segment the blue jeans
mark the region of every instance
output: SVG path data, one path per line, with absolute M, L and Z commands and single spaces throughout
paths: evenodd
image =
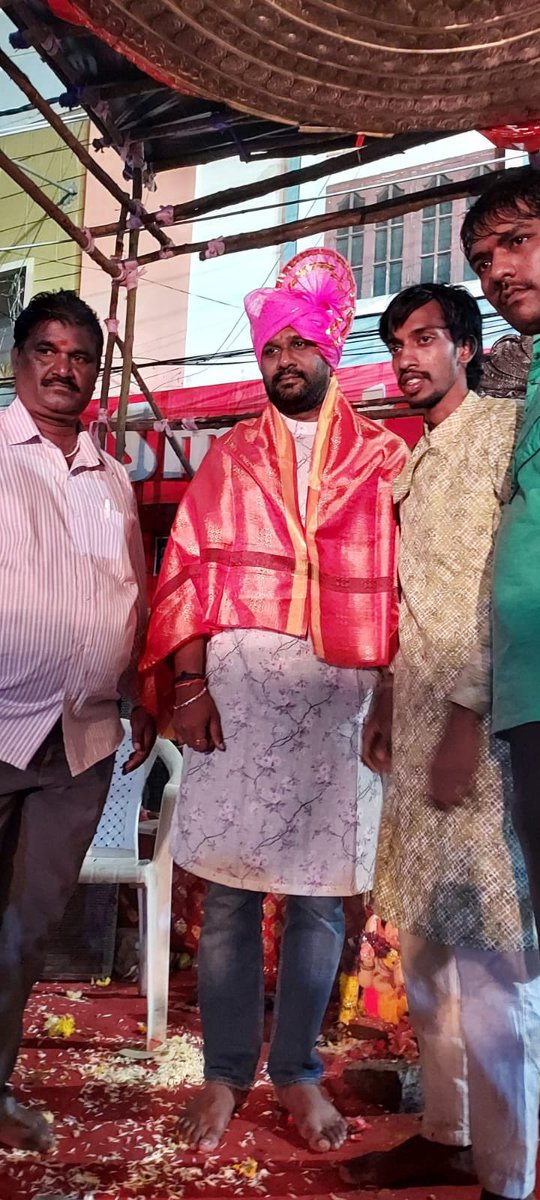
M 199 952 L 199 996 L 204 1040 L 205 1078 L 226 1083 L 238 1089 L 248 1089 L 254 1081 L 263 1040 L 264 996 L 262 932 L 262 907 L 264 894 L 210 883 L 207 891 Z M 281 948 L 276 998 L 268 1064 L 269 1075 L 275 1085 L 283 1086 L 299 1082 L 317 1083 L 322 1074 L 322 1064 L 315 1048 L 339 964 L 344 938 L 344 920 L 342 899 L 335 897 L 289 896 Z

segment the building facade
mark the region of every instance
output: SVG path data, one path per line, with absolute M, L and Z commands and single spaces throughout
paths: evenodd
M 0 172 L 0 406 L 9 403 L 13 397 L 13 389 L 10 356 L 13 323 L 22 308 L 37 291 L 65 287 L 80 291 L 81 251 L 52 220 L 5 174 Z M 4 77 L 2 83 L 2 111 L 0 115 L 0 146 L 6 155 L 21 166 L 29 176 L 76 224 L 81 225 L 84 210 L 86 174 L 77 159 L 14 85 Z M 54 101 L 63 90 L 58 80 L 32 49 L 20 51 L 20 66 L 44 95 Z M 62 113 L 75 135 L 83 144 L 87 144 L 89 123 L 84 113 L 80 111 Z M 4 13 L 0 12 L 0 45 L 10 52 L 9 35 L 13 28 Z

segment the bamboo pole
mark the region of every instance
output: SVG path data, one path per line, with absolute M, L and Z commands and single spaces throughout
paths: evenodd
M 169 245 L 169 239 L 153 218 L 141 213 L 135 200 L 124 191 L 88 152 L 54 110 L 40 94 L 27 77 L 11 59 L 0 48 L 0 66 L 23 93 L 45 118 L 58 135 L 87 169 L 117 201 L 131 213 L 138 216 L 151 234 L 164 246 Z M 116 225 L 112 232 L 116 232 Z
M 108 330 L 103 369 L 99 407 L 101 414 L 106 414 L 108 409 L 108 401 L 112 366 L 117 334 L 113 331 Z M 123 206 L 121 210 L 117 229 L 114 256 L 117 260 L 122 258 L 127 215 L 127 209 Z M 116 320 L 117 316 L 120 285 L 118 279 L 112 279 L 109 312 L 109 320 Z M 106 427 L 103 423 L 98 425 L 98 435 L 100 446 L 104 448 L 106 441 Z
M 229 427 L 241 421 L 255 418 L 261 415 L 262 407 L 258 411 L 232 415 L 223 417 L 192 419 L 186 424 L 187 418 L 173 418 L 167 421 L 171 431 L 180 431 L 189 433 L 200 432 L 210 429 L 225 427 Z M 379 405 L 365 405 L 358 402 L 352 402 L 352 407 L 363 415 L 374 420 L 397 419 L 401 418 L 420 417 L 424 415 L 423 410 L 413 409 L 396 399 L 393 403 L 389 402 Z M 154 420 L 143 416 L 130 419 L 126 423 L 126 430 L 134 432 L 150 432 L 154 427 Z M 134 370 L 134 377 L 148 399 L 148 397 L 141 383 L 141 377 L 136 375 Z M 156 415 L 160 411 L 154 401 Z
M 108 274 L 114 279 L 119 277 L 121 273 L 118 264 L 112 262 L 98 249 L 89 247 L 86 233 L 73 223 L 70 219 L 23 170 L 18 164 L 14 162 L 0 148 L 0 168 L 40 207 L 62 228 L 64 232 Z
M 168 99 L 169 91 L 165 85 L 161 85 L 155 80 L 146 75 L 139 78 L 133 78 L 106 83 L 89 83 L 83 86 L 80 96 L 82 105 L 87 103 L 91 106 L 101 100 L 124 98 L 134 96 L 139 96 L 151 93 L 158 93 Z M 71 36 L 76 27 L 72 26 L 69 32 Z M 88 31 L 83 31 L 87 37 Z
M 345 154 L 341 154 L 309 166 L 263 178 L 247 185 L 227 188 L 203 197 L 199 197 L 173 206 L 173 225 L 189 219 L 216 211 L 290 187 L 317 180 L 336 173 L 357 168 L 381 157 L 380 140 L 376 144 L 372 144 Z M 393 149 L 392 154 L 426 141 L 427 135 L 403 135 L 398 150 Z M 94 237 L 109 236 L 115 232 L 116 226 L 111 223 L 93 227 L 92 233 Z M 156 219 L 157 214 L 153 213 L 148 215 Z
M 251 165 L 257 166 L 266 163 L 272 159 L 330 154 L 342 150 L 349 150 L 355 145 L 356 137 L 353 133 L 340 136 L 331 133 L 327 135 L 310 133 L 308 142 L 300 129 L 295 129 L 295 138 L 289 133 L 284 136 L 282 130 L 274 136 L 264 135 L 264 150 L 256 134 L 248 136 L 239 129 L 238 133 Z M 223 144 L 210 146 L 186 153 L 182 158 L 182 165 L 186 167 L 204 165 L 228 159 L 237 154 L 237 144 L 230 141 L 224 140 Z M 170 159 L 160 157 L 159 164 L 160 173 L 176 169 L 178 165 L 178 158 L 171 155 Z M 426 135 L 421 139 L 422 143 L 428 141 L 430 135 Z
M 131 376 L 134 339 L 137 295 L 137 285 L 127 290 L 124 334 L 122 354 L 122 369 L 121 384 L 117 416 L 116 443 L 116 458 L 122 463 L 125 451 L 125 428 Z M 128 247 L 128 256 L 130 261 L 136 259 L 138 247 L 139 230 L 135 228 L 130 231 Z M 134 201 L 140 200 L 142 193 L 142 168 L 137 168 L 134 172 L 132 193 Z
M 164 420 L 163 415 L 152 393 L 148 387 L 139 369 L 132 360 L 131 367 L 131 373 L 152 410 L 156 419 L 160 422 Z M 165 429 L 164 434 L 180 462 L 188 478 L 193 478 L 194 471 L 172 433 Z M 146 420 L 140 427 L 147 431 L 154 429 L 154 422 Z M 125 428 L 131 430 L 137 426 L 137 422 L 125 420 Z M 123 355 L 124 353 L 124 345 L 121 339 L 117 334 L 116 341 Z M 167 421 L 168 426 L 172 429 L 172 425 Z
M 222 246 L 221 254 L 229 254 L 281 244 L 339 228 L 355 226 L 363 226 L 388 220 L 444 201 L 479 194 L 502 178 L 507 179 L 521 168 L 511 168 L 471 179 L 459 181 L 365 206 L 356 205 L 347 210 L 331 212 L 253 231 L 245 234 L 231 235 L 219 239 Z M 170 257 L 195 253 L 203 260 L 207 257 L 209 241 L 201 241 L 180 244 L 170 248 Z M 160 252 L 151 252 L 138 258 L 139 265 L 146 265 L 159 260 Z

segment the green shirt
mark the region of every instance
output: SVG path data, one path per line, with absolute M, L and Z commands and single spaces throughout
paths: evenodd
M 493 585 L 493 724 L 496 733 L 527 723 L 540 721 L 540 335 L 534 341 L 523 421 L 515 450 L 511 498 L 502 515 L 495 551 Z

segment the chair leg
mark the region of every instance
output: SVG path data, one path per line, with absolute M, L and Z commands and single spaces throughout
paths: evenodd
M 147 1048 L 151 1050 L 166 1040 L 169 985 L 172 866 L 172 860 L 165 868 L 161 863 L 159 873 L 149 873 L 146 896 L 147 910 L 147 952 L 146 967 L 147 989 Z
M 147 891 L 145 885 L 137 888 L 139 929 L 138 960 L 139 964 L 138 981 L 139 991 L 141 995 L 147 995 L 147 964 L 148 954 L 147 950 L 148 940 L 148 920 Z

